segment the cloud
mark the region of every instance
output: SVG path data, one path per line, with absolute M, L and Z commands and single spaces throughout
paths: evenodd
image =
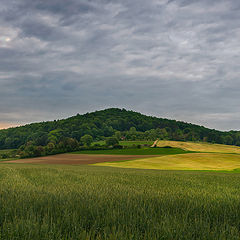
M 122 107 L 161 117 L 167 117 L 200 124 L 217 129 L 239 129 L 239 119 L 238 100 L 240 85 L 238 78 L 240 71 L 238 64 L 240 59 L 240 24 L 239 20 L 240 6 L 239 1 L 207 0 L 200 1 L 190 0 L 120 0 L 92 0 L 87 1 L 71 0 L 33 1 L 29 0 L 13 1 L 2 0 L 0 17 L 0 123 L 22 124 L 34 121 L 50 120 L 107 107 Z

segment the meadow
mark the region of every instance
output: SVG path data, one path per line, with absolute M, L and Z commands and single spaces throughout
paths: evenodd
M 120 155 L 170 155 L 179 154 L 190 153 L 190 151 L 188 151 L 178 148 L 139 148 L 141 149 L 135 148 L 128 148 L 124 149 L 118 149 L 100 150 L 85 150 L 74 152 L 72 153 L 75 154 L 101 154 Z
M 87 166 L 74 166 L 26 165 L 1 163 L 0 168 L 0 239 L 40 240 L 44 239 L 61 240 L 82 240 L 89 239 L 106 240 L 147 239 L 152 240 L 169 239 L 215 239 L 240 239 L 240 206 L 239 202 L 240 192 L 240 177 L 239 173 L 215 172 L 142 170 Z

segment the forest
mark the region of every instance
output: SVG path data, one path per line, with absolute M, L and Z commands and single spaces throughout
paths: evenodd
M 109 139 L 109 145 L 117 145 L 117 141 L 122 140 L 151 140 L 162 139 L 182 141 L 201 141 L 206 142 L 240 146 L 240 132 L 236 131 L 225 132 L 207 128 L 197 125 L 174 120 L 144 115 L 140 113 L 123 109 L 111 108 L 81 115 L 79 114 L 67 119 L 36 123 L 29 124 L 24 126 L 0 130 L 0 149 L 19 149 L 19 153 L 21 157 L 36 156 L 79 150 L 79 147 L 100 147 L 93 142 Z

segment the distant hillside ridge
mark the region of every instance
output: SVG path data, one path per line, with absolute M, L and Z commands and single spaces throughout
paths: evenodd
M 108 137 L 114 136 L 120 140 L 153 140 L 160 139 L 182 141 L 200 141 L 223 144 L 234 145 L 240 145 L 240 132 L 234 131 L 225 132 L 207 128 L 199 125 L 173 120 L 144 115 L 140 113 L 124 109 L 112 108 L 107 109 L 84 114 L 82 115 L 78 114 L 67 119 L 36 123 L 29 124 L 24 126 L 0 130 L 0 149 L 11 149 L 18 148 L 26 143 L 31 142 L 38 146 L 45 146 L 51 142 L 57 143 L 64 137 L 71 138 L 80 141 L 81 137 L 85 135 L 91 135 L 95 141 L 102 140 Z

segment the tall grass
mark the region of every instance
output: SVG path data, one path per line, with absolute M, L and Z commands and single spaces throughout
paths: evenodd
M 77 239 L 119 240 L 134 239 L 147 239 L 151 240 L 168 239 L 240 239 L 240 184 L 240 174 L 236 173 L 195 172 L 141 170 L 86 166 L 42 166 L 0 164 L 0 239 L 52 239 L 56 240 Z

